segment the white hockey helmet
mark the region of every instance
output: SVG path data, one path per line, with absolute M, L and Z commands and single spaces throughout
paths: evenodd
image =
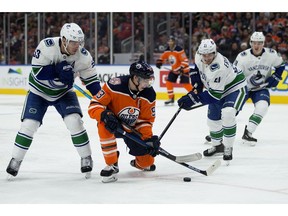
M 251 35 L 250 40 L 250 47 L 251 45 L 252 40 L 253 41 L 262 42 L 264 43 L 265 41 L 265 37 L 263 33 L 264 32 L 255 32 Z
M 61 38 L 65 37 L 65 38 L 69 44 L 69 41 L 74 41 L 79 42 L 83 47 L 84 43 L 84 34 L 81 28 L 77 24 L 73 23 L 65 23 L 62 28 L 60 32 L 60 34 Z
M 204 39 L 201 41 L 201 45 L 200 43 L 198 50 L 199 54 L 206 54 L 215 53 L 216 55 L 216 46 L 215 42 L 211 39 Z

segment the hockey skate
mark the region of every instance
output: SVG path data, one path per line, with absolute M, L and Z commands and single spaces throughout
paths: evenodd
M 81 158 L 81 172 L 84 173 L 85 173 L 85 178 L 87 179 L 91 177 L 91 172 L 93 168 L 93 161 L 91 156 L 88 156 L 84 158 Z
M 102 181 L 103 183 L 107 183 L 114 182 L 118 180 L 117 175 L 117 174 L 119 171 L 118 163 L 114 163 L 116 164 L 108 165 L 102 170 L 101 171 L 100 176 L 102 177 Z
M 251 145 L 249 146 L 255 146 L 257 142 L 257 139 L 252 137 L 252 134 L 247 130 L 247 126 L 246 124 L 245 128 L 243 136 L 242 135 L 243 144 L 247 143 Z
M 231 160 L 233 159 L 232 153 L 233 149 L 233 147 L 224 147 L 224 151 L 223 160 L 226 161 L 226 165 L 228 166 L 229 165 Z
M 220 145 L 214 146 L 213 147 L 208 149 L 203 152 L 203 155 L 207 157 L 214 156 L 218 156 L 223 155 L 224 151 L 224 145 L 221 143 Z
M 165 105 L 174 105 L 174 97 L 164 102 Z
M 6 172 L 9 174 L 8 177 L 9 180 L 11 176 L 14 176 L 15 177 L 18 173 L 20 166 L 22 162 L 23 161 L 18 161 L 14 158 L 12 158 L 9 163 L 8 168 L 7 166 Z
M 152 164 L 151 166 L 143 168 L 138 166 L 137 167 L 136 160 L 131 160 L 130 163 L 131 166 L 143 171 L 155 171 L 156 169 L 156 165 Z

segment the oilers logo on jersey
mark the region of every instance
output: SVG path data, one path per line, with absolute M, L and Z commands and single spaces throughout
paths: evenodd
M 125 107 L 124 109 L 120 111 L 118 115 L 121 120 L 121 121 L 125 122 L 130 125 L 132 126 L 135 125 L 136 121 L 138 118 L 140 113 L 140 109 L 133 107 Z
M 168 59 L 170 65 L 174 65 L 176 61 L 176 59 L 174 55 L 170 55 Z

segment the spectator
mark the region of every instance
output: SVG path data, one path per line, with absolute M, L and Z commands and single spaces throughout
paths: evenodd
M 241 43 L 240 48 L 240 52 L 241 52 L 247 49 L 248 47 L 248 46 L 246 42 L 242 42 L 244 43 Z
M 98 64 L 110 64 L 110 49 L 109 47 L 105 47 L 103 51 L 105 52 L 101 54 L 98 59 Z
M 233 42 L 231 46 L 231 48 L 229 56 L 227 56 L 228 60 L 232 63 L 233 63 L 240 51 L 239 47 L 237 42 Z
M 266 39 L 265 43 L 267 48 L 271 48 L 276 45 L 277 45 L 277 44 L 272 37 L 271 33 L 267 33 L 266 38 Z
M 232 44 L 232 40 L 231 39 L 228 31 L 228 27 L 227 26 L 223 26 L 221 29 L 221 33 L 220 37 L 216 42 L 216 43 L 218 47 L 218 53 L 219 51 L 222 55 L 226 56 L 230 56 L 229 55 L 231 48 Z

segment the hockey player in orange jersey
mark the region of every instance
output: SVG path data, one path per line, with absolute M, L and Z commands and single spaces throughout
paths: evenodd
M 160 69 L 163 63 L 164 63 L 168 62 L 171 66 L 171 70 L 168 75 L 168 77 L 166 81 L 166 86 L 169 99 L 168 101 L 165 101 L 165 105 L 172 104 L 173 106 L 174 102 L 174 90 L 173 83 L 176 83 L 177 80 L 180 75 L 180 82 L 187 91 L 190 92 L 193 88 L 190 82 L 189 75 L 189 62 L 187 57 L 182 47 L 176 45 L 176 41 L 174 37 L 172 36 L 171 35 L 168 41 L 168 47 L 156 62 L 156 67 Z
M 123 138 L 129 149 L 129 153 L 136 158 L 130 162 L 132 166 L 144 171 L 153 171 L 157 168 L 154 164 L 154 158 L 158 153 L 160 142 L 157 135 L 153 135 L 152 128 L 155 118 L 155 113 L 156 93 L 152 86 L 154 79 L 154 73 L 152 67 L 143 61 L 132 63 L 129 70 L 130 75 L 121 76 L 113 78 L 103 85 L 102 89 L 91 100 L 88 110 L 90 117 L 97 120 L 98 133 L 103 154 L 107 166 L 100 173 L 103 183 L 117 181 L 117 174 L 119 171 L 118 162 L 119 152 L 117 146 L 116 138 Z M 145 147 L 123 136 L 117 132 L 117 127 L 123 127 L 124 130 L 139 138 L 139 134 L 141 134 L 140 138 L 145 141 L 148 147 Z

